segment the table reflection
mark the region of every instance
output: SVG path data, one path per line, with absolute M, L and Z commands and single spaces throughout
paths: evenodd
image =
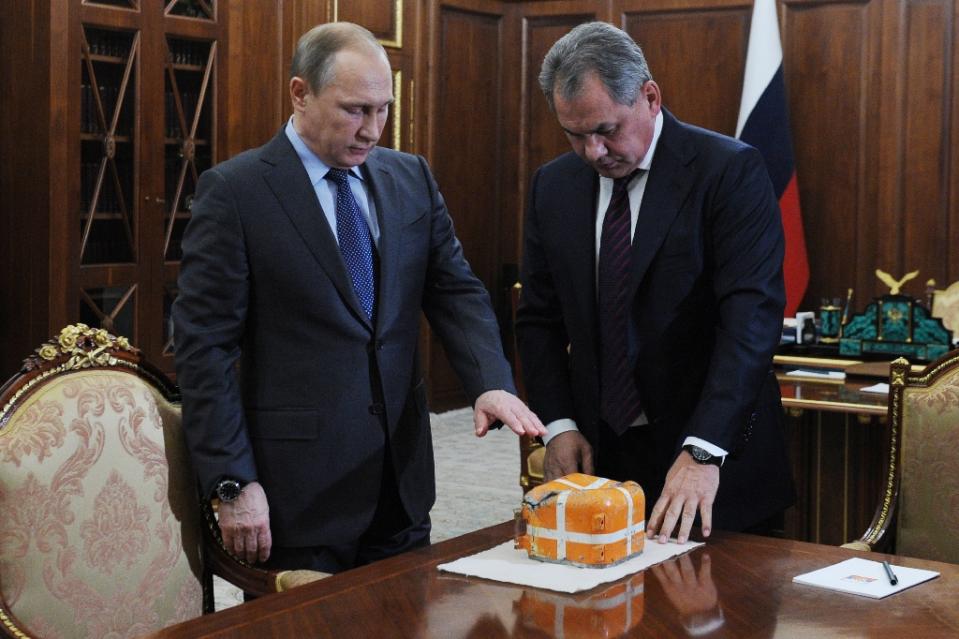
M 644 573 L 640 572 L 610 584 L 606 584 L 582 593 L 571 594 L 532 588 L 519 588 L 513 585 L 471 581 L 463 577 L 436 575 L 432 587 L 436 592 L 431 600 L 418 636 L 428 637 L 467 638 L 493 637 L 579 639 L 618 637 L 628 634 L 638 626 L 644 615 Z
M 705 636 L 724 626 L 725 620 L 717 589 L 711 573 L 711 560 L 708 550 L 694 555 L 699 561 L 699 569 L 695 567 L 693 554 L 687 554 L 651 567 L 650 572 L 656 579 L 670 605 L 676 610 L 678 620 L 689 636 Z
M 524 590 L 518 602 L 519 624 L 526 630 L 542 632 L 544 637 L 555 637 L 559 639 L 586 639 L 598 637 L 618 637 L 634 629 L 642 619 L 644 611 L 644 573 L 640 572 L 609 585 L 601 586 L 586 593 L 571 594 L 532 589 Z M 525 636 L 536 636 L 533 632 Z

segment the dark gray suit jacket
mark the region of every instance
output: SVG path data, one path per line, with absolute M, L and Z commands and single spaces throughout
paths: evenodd
M 271 142 L 218 165 L 201 176 L 183 246 L 184 254 L 174 310 L 177 375 L 182 390 L 185 431 L 202 490 L 209 494 L 222 476 L 261 482 L 268 497 L 274 543 L 280 546 L 316 546 L 354 541 L 369 526 L 377 501 L 385 451 L 389 449 L 403 506 L 415 522 L 428 514 L 436 495 L 425 385 L 417 352 L 422 311 L 442 343 L 471 400 L 486 390 L 514 388 L 487 292 L 466 263 L 443 199 L 423 158 L 376 147 L 361 169 L 369 185 L 381 231 L 378 253 L 377 312 L 372 326 L 360 308 L 333 233 L 322 213 L 305 169 L 282 129 Z
M 782 272 L 784 243 L 779 210 L 762 158 L 755 149 L 730 138 L 681 123 L 664 109 L 664 124 L 650 171 L 633 239 L 629 353 L 644 409 L 670 463 L 687 436 L 696 436 L 734 453 L 723 466 L 713 520 L 719 528 L 743 528 L 780 510 L 793 501 L 792 481 L 785 453 L 778 385 L 771 371 L 771 359 L 779 339 L 785 297 Z M 595 213 L 598 183 L 596 172 L 570 152 L 541 167 L 533 177 L 526 220 L 521 302 L 517 314 L 517 334 L 530 405 L 545 423 L 571 417 L 595 448 L 598 441 L 600 388 L 595 275 Z

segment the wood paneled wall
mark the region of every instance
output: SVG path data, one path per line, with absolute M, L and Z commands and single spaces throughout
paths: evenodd
M 337 20 L 356 22 L 371 30 L 385 46 L 393 68 L 398 102 L 392 113 L 380 143 L 409 150 L 413 147 L 413 105 L 418 46 L 422 21 L 423 3 L 410 0 L 245 0 L 231 6 L 229 29 L 231 48 L 227 76 L 230 121 L 226 143 L 227 157 L 264 143 L 276 133 L 291 113 L 289 90 L 290 61 L 298 38 L 315 25 Z
M 246 0 L 229 2 L 223 110 L 229 121 L 218 143 L 221 159 L 267 141 L 289 115 L 288 68 L 296 38 L 315 24 L 336 19 L 357 21 L 371 29 L 384 42 L 396 73 L 397 104 L 382 143 L 425 155 L 432 163 L 472 265 L 488 287 L 506 325 L 509 288 L 520 258 L 522 217 L 528 181 L 536 166 L 567 149 L 567 144 L 537 87 L 541 58 L 556 39 L 579 22 L 598 18 L 622 26 L 643 45 L 668 107 L 683 120 L 732 134 L 737 116 L 751 12 L 750 0 Z M 878 267 L 897 275 L 919 268 L 921 276 L 906 285 L 905 292 L 921 297 L 928 277 L 942 284 L 959 279 L 959 147 L 954 140 L 959 121 L 956 97 L 958 73 L 956 2 L 947 0 L 779 0 L 784 63 L 811 275 L 805 306 L 813 309 L 821 297 L 843 296 L 850 285 L 856 292 L 855 309 L 884 290 L 872 272 Z M 17 304 L 59 309 L 60 297 L 31 293 L 33 279 L 61 266 L 55 251 L 31 268 L 27 279 L 12 275 L 2 281 Z M 35 94 L 43 102 L 41 62 L 26 84 L 12 65 L 37 59 L 28 36 L 18 39 L 12 26 L 9 46 L 18 53 L 3 67 L 3 87 Z M 435 398 L 454 398 L 456 385 L 428 333 L 423 333 Z M 8 274 L 24 263 L 29 244 L 19 241 L 23 230 L 12 223 L 0 225 Z M 5 157 L 23 157 L 50 148 L 42 140 L 31 148 L 6 147 Z M 35 17 L 26 16 L 22 33 L 36 33 Z M 42 22 L 48 18 L 44 3 L 32 3 Z M 42 339 L 49 327 L 39 324 L 29 329 Z M 16 117 L 4 118 L 5 131 L 17 129 Z M 5 201 L 19 187 L 4 183 Z
M 495 296 L 502 243 L 500 231 L 508 221 L 504 177 L 504 132 L 500 127 L 508 104 L 504 75 L 504 16 L 497 3 L 483 2 L 446 3 L 436 7 L 429 38 L 429 69 L 427 155 L 453 218 L 459 238 L 485 238 L 481 241 L 463 243 L 465 256 L 491 293 Z M 432 403 L 441 407 L 465 404 L 459 383 L 438 342 L 429 332 L 425 351 Z
M 952 141 L 957 123 L 956 91 L 955 3 L 942 1 L 874 0 L 867 2 L 826 3 L 789 0 L 783 8 L 785 66 L 812 273 L 808 301 L 822 295 L 838 295 L 845 286 L 855 286 L 861 307 L 867 297 L 885 292 L 872 273 L 876 267 L 898 274 L 919 268 L 921 277 L 906 285 L 905 292 L 919 297 L 927 277 L 943 283 L 959 279 L 959 207 L 956 202 L 959 168 Z
M 4 367 L 0 374 L 3 381 L 14 373 L 28 353 L 49 337 L 46 322 L 32 321 L 34 315 L 47 316 L 56 303 L 44 294 L 51 271 L 58 268 L 57 262 L 67 262 L 56 253 L 70 249 L 65 237 L 57 242 L 50 232 L 50 220 L 43 213 L 55 203 L 62 206 L 65 202 L 55 200 L 54 181 L 59 178 L 48 169 L 56 122 L 66 120 L 65 106 L 56 103 L 49 111 L 5 108 L 0 119 L 0 157 L 6 163 L 16 162 L 26 170 L 20 175 L 0 170 L 0 289 L 4 308 L 0 315 L 0 362 Z M 58 76 L 50 62 L 58 53 L 41 45 L 54 37 L 65 40 L 67 34 L 54 31 L 66 19 L 58 15 L 59 23 L 50 16 L 62 9 L 36 0 L 5 15 L 0 26 L 6 55 L 0 56 L 0 92 L 7 97 L 18 91 L 26 102 L 43 105 L 53 81 L 66 83 L 66 68 Z M 35 137 L 26 145 L 19 142 L 18 131 L 28 130 L 37 117 L 42 120 Z M 24 68 L 30 69 L 31 82 L 20 83 Z
M 555 40 L 581 21 L 601 19 L 623 27 L 643 46 L 667 105 L 680 119 L 733 135 L 737 119 L 752 8 L 748 0 L 248 0 L 230 13 L 229 127 L 226 145 L 229 155 L 267 140 L 289 113 L 286 85 L 289 59 L 297 37 L 312 25 L 335 18 L 360 22 L 382 38 L 401 77 L 397 141 L 401 149 L 423 154 L 431 162 L 472 266 L 488 287 L 505 327 L 508 317 L 508 290 L 520 260 L 522 219 L 528 181 L 536 167 L 569 148 L 538 88 L 537 77 L 543 56 Z M 878 267 L 897 275 L 919 268 L 921 276 L 904 287 L 905 292 L 922 298 L 928 277 L 944 283 L 959 279 L 959 146 L 952 142 L 959 118 L 955 96 L 958 77 L 956 3 L 944 0 L 780 0 L 779 7 L 786 80 L 811 275 L 804 308 L 815 308 L 823 297 L 843 297 L 848 286 L 856 290 L 855 310 L 885 290 L 873 274 Z M 462 403 L 454 377 L 435 341 L 423 333 L 434 406 Z M 384 134 L 383 143 L 393 147 L 393 129 Z M 250 78 L 278 78 L 274 84 Z

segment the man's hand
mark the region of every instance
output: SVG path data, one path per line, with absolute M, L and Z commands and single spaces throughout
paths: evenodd
M 531 411 L 521 400 L 514 395 L 502 390 L 491 390 L 484 393 L 477 398 L 474 407 L 474 429 L 477 437 L 483 437 L 488 431 L 491 424 L 498 420 L 502 422 L 518 435 L 541 436 L 547 433 L 546 429 L 536 414 Z
M 244 487 L 240 495 L 235 501 L 228 503 L 220 503 L 218 510 L 218 522 L 226 549 L 238 558 L 251 564 L 266 561 L 270 554 L 272 542 L 269 520 L 269 509 L 265 492 L 259 483 L 251 482 Z
M 544 466 L 545 481 L 549 481 L 574 472 L 581 472 L 587 474 L 593 474 L 592 449 L 587 441 L 579 431 L 571 430 L 562 433 L 551 439 L 546 447 Z
M 664 488 L 650 515 L 647 527 L 647 536 L 651 539 L 657 536 L 659 543 L 666 543 L 677 523 L 681 522 L 677 537 L 678 543 L 686 543 L 698 508 L 701 516 L 703 537 L 708 537 L 711 532 L 712 507 L 719 485 L 719 467 L 709 464 L 697 464 L 688 452 L 683 451 L 678 456 L 667 474 Z

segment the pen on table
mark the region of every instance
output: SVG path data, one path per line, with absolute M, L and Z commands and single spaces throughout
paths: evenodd
M 890 584 L 894 586 L 898 584 L 898 579 L 891 567 L 888 561 L 883 561 L 882 564 L 885 572 Z

